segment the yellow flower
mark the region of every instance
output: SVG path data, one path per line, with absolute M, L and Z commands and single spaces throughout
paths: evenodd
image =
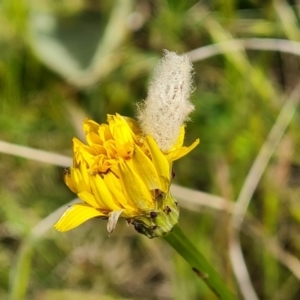
M 84 120 L 83 127 L 86 136 L 87 144 L 82 143 L 77 139 L 73 138 L 73 167 L 67 169 L 64 176 L 65 183 L 84 202 L 73 205 L 67 209 L 55 226 L 58 231 L 67 231 L 94 217 L 100 217 L 108 219 L 107 230 L 113 232 L 119 217 L 124 217 L 128 223 L 133 224 L 136 230 L 150 237 L 160 236 L 170 231 L 177 222 L 179 213 L 176 201 L 170 196 L 169 189 L 172 178 L 172 162 L 190 152 L 199 143 L 198 139 L 190 147 L 183 147 L 184 133 L 183 125 L 176 144 L 168 151 L 162 152 L 153 138 L 149 135 L 144 135 L 139 126 L 133 119 L 117 115 L 108 115 L 108 124 L 99 124 L 89 119 Z

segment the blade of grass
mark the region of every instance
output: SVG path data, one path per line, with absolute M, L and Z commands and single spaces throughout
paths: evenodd
M 225 300 L 232 300 L 236 298 L 223 282 L 219 275 L 217 273 L 211 266 L 204 257 L 190 241 L 182 231 L 179 226 L 175 226 L 172 232 L 164 237 L 164 238 L 185 260 L 189 263 L 196 275 L 202 279 L 220 299 Z

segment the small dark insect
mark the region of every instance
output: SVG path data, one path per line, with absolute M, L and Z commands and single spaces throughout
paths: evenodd
M 156 218 L 158 214 L 156 213 L 158 212 L 152 211 L 150 213 L 150 217 L 152 218 Z
M 171 208 L 168 206 L 166 206 L 164 210 L 167 215 L 170 213 L 171 213 Z
M 138 223 L 133 223 L 135 229 L 138 233 L 145 234 L 146 232 L 145 227 Z
M 175 172 L 173 168 L 171 174 L 172 179 L 175 178 L 176 173 Z
M 156 189 L 155 192 L 155 200 L 158 201 L 162 200 L 164 196 L 164 193 L 158 189 Z

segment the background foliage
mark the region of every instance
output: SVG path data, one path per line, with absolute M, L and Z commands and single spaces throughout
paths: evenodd
M 146 97 L 148 79 L 164 48 L 181 53 L 234 38 L 270 38 L 300 41 L 300 1 L 217 0 L 209 1 L 145 1 L 49 0 L 37 1 L 0 0 L 0 140 L 71 156 L 71 140 L 73 136 L 82 137 L 81 121 L 86 115 L 100 122 L 106 121 L 106 114 L 118 113 L 134 117 L 135 103 Z M 184 261 L 159 239 L 150 240 L 135 233 L 133 229 L 120 223 L 111 237 L 107 235 L 103 220 L 93 220 L 64 235 L 50 229 L 38 239 L 31 239 L 31 230 L 48 215 L 75 197 L 62 182 L 62 167 L 56 166 L 5 154 L 0 155 L 0 299 L 87 299 L 215 299 L 215 297 L 195 275 Z M 196 109 L 188 126 L 186 137 L 186 145 L 200 136 L 201 144 L 190 155 L 175 164 L 175 183 L 222 197 L 232 202 L 236 199 L 254 159 L 261 148 L 287 97 L 298 82 L 299 74 L 299 60 L 297 56 L 276 51 L 247 50 L 230 52 L 194 62 L 195 74 L 195 90 L 192 96 Z M 299 299 L 300 213 L 300 148 L 299 115 L 297 112 L 275 152 L 251 201 L 241 235 L 242 248 L 253 286 L 260 299 Z M 240 287 L 236 284 L 228 254 L 228 239 L 229 215 L 225 209 L 216 210 L 207 205 L 191 205 L 188 198 L 182 200 L 181 226 L 224 279 L 230 288 L 239 294 Z M 281 256 L 267 243 L 270 239 L 290 256 Z M 288 267 L 289 258 L 293 261 L 294 270 Z

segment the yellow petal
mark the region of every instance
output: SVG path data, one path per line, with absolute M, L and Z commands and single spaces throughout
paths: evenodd
M 80 150 L 78 150 L 76 157 L 77 161 L 77 165 L 81 164 L 82 163 L 86 164 L 90 166 L 94 164 L 96 152 L 94 149 L 86 147 L 87 148 L 80 148 Z M 90 152 L 94 151 L 93 152 L 93 153 Z
M 84 191 L 86 191 L 90 192 L 90 188 L 88 182 L 86 182 L 82 176 L 82 174 L 79 169 L 75 168 L 72 168 L 71 170 L 71 174 L 74 186 L 76 187 L 77 193 Z M 88 175 L 87 173 L 86 175 Z
M 98 131 L 100 126 L 101 125 L 96 122 L 90 119 L 86 118 L 83 122 L 83 129 L 86 135 L 87 134 L 92 132 L 97 133 Z
M 116 116 L 112 115 L 108 115 L 108 120 L 111 132 L 114 138 L 116 149 L 119 155 L 124 158 L 128 158 L 132 157 L 134 149 L 134 147 L 133 143 L 134 143 L 131 130 L 128 124 L 127 123 L 120 115 L 116 114 Z
M 89 192 L 91 191 L 90 186 L 90 174 L 91 174 L 90 170 L 89 166 L 91 166 L 93 165 L 91 164 L 88 166 L 86 163 L 82 163 L 79 165 L 79 169 L 76 170 L 80 172 L 82 179 L 82 186 L 83 184 L 82 190 L 85 190 Z M 94 159 L 93 160 L 94 162 Z
M 105 148 L 107 157 L 110 158 L 115 158 L 118 152 L 117 151 L 115 142 L 112 140 L 108 140 L 106 141 L 105 141 L 103 145 Z
M 101 177 L 101 176 L 97 174 L 92 176 L 91 177 L 90 183 L 92 191 L 92 192 L 96 200 L 99 204 L 100 207 L 104 207 L 108 210 L 110 211 L 119 210 L 123 208 L 116 204 L 111 194 L 104 181 Z
M 176 141 L 171 150 L 172 151 L 173 151 L 182 147 L 184 141 L 185 133 L 185 127 L 183 124 L 180 128 L 180 132 L 178 137 Z
M 75 138 L 74 137 L 72 141 L 73 143 L 73 150 L 74 154 L 73 161 L 73 166 L 76 167 L 83 163 L 90 165 L 92 165 L 93 164 L 95 155 L 97 155 L 97 152 L 92 148 L 88 146 L 87 146 L 77 139 Z
M 163 153 L 161 151 L 158 146 L 154 140 L 151 136 L 146 136 L 147 145 L 148 145 L 151 155 L 153 163 L 158 174 L 160 183 L 161 189 L 164 193 L 167 193 L 169 189 L 170 185 L 170 175 L 171 177 L 170 163 Z
M 97 154 L 106 155 L 106 148 L 105 150 L 104 146 L 97 144 L 93 144 L 92 147 L 97 153 Z
M 101 203 L 98 203 L 95 198 L 92 194 L 86 191 L 85 191 L 78 193 L 78 197 L 82 200 L 87 204 L 94 208 L 102 210 L 106 210 L 106 207 L 102 206 L 101 207 Z
M 132 201 L 128 198 L 129 199 L 126 198 L 119 178 L 117 178 L 115 174 L 111 172 L 108 172 L 104 177 L 103 179 L 109 191 L 114 199 L 115 202 L 121 207 L 132 209 L 134 209 L 134 205 Z
M 86 147 L 86 145 L 76 138 L 75 137 L 72 139 L 73 149 L 74 153 L 76 151 L 81 147 Z
M 141 149 L 138 145 L 135 145 L 135 149 L 134 154 L 132 160 L 126 161 L 127 164 L 131 164 L 134 169 L 139 175 L 143 180 L 148 190 L 161 189 L 162 189 L 157 172 L 152 161 L 146 155 Z
M 191 151 L 199 144 L 200 140 L 198 139 L 196 139 L 195 142 L 188 147 L 183 147 L 172 152 L 166 155 L 172 161 L 174 161 L 186 155 Z
M 63 176 L 65 184 L 67 185 L 72 192 L 77 193 L 78 193 L 78 191 L 76 185 L 74 183 L 71 173 L 74 172 L 72 167 L 70 168 L 66 168 L 64 171 L 64 178 Z
M 127 123 L 134 135 L 143 135 L 143 133 L 138 123 L 133 119 L 129 117 L 123 116 L 124 119 Z
M 55 229 L 62 232 L 70 230 L 80 225 L 86 221 L 90 219 L 96 217 L 103 216 L 105 215 L 101 213 L 95 209 L 86 204 L 74 204 L 67 210 L 65 212 L 59 220 L 54 226 Z
M 145 184 L 135 171 L 131 168 L 123 161 L 119 163 L 121 177 L 122 181 L 121 182 L 123 186 L 123 191 L 127 191 L 126 192 L 130 200 L 138 207 L 136 208 L 145 209 L 154 207 L 154 203 L 151 197 L 150 191 L 146 188 Z
M 102 144 L 102 142 L 98 134 L 99 133 L 92 132 L 91 133 L 87 133 L 86 136 L 86 140 L 89 146 L 91 147 L 95 144 L 100 145 Z
M 98 130 L 98 133 L 101 140 L 102 141 L 104 142 L 105 141 L 113 138 L 108 124 L 101 124 Z

